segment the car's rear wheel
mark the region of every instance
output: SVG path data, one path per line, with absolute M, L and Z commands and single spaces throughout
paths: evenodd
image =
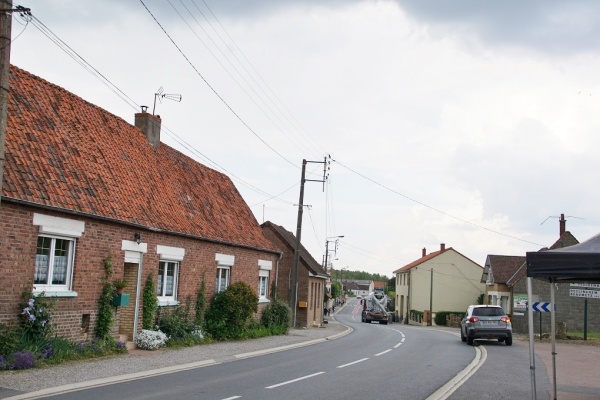
M 462 327 L 460 333 L 461 340 L 462 342 L 466 342 L 467 340 L 467 339 L 463 334 Z
M 510 336 L 508 337 L 504 340 L 506 345 L 509 346 L 513 345 L 512 344 L 512 337 Z

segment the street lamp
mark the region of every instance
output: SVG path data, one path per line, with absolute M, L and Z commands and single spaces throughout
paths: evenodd
M 328 266 L 328 252 L 329 254 L 328 246 L 330 242 L 335 242 L 336 244 L 335 250 L 337 250 L 337 244 L 339 240 L 339 238 L 343 238 L 346 236 L 342 235 L 338 235 L 340 236 L 336 236 L 328 237 L 326 239 L 326 250 L 325 255 L 323 269 L 324 267 L 325 272 L 327 272 Z M 329 240 L 331 239 L 336 239 L 334 240 Z

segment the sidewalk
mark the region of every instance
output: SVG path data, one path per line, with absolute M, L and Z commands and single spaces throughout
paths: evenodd
M 600 342 L 578 340 L 566 341 L 556 341 L 556 366 L 557 400 L 600 400 Z M 540 371 L 542 367 L 546 369 L 551 384 L 548 398 L 553 399 L 553 379 L 552 346 L 549 341 L 535 341 L 534 346 L 535 354 L 542 360 L 543 365 L 535 364 L 536 371 Z M 513 342 L 513 346 L 524 346 L 528 352 L 529 342 L 525 335 L 517 335 Z M 459 337 L 459 328 L 440 327 L 435 326 L 432 328 L 453 332 Z M 543 395 L 538 387 L 538 396 Z
M 136 379 L 146 376 L 159 375 L 237 359 L 255 356 L 313 344 L 343 336 L 349 333 L 353 330 L 329 318 L 329 322 L 324 328 L 294 329 L 285 335 L 242 341 L 216 343 L 174 350 L 166 349 L 153 351 L 131 350 L 129 354 L 82 361 L 76 361 L 49 367 L 18 371 L 0 371 L 0 399 L 10 399 L 15 400 L 36 398 L 43 393 L 35 393 L 44 390 L 59 390 L 65 391 L 80 387 L 97 386 L 114 382 Z M 47 396 L 51 392 L 45 391 Z

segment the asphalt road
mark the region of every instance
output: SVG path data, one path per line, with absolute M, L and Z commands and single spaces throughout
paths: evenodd
M 297 349 L 185 371 L 64 394 L 48 399 L 104 399 L 108 398 L 141 399 L 177 398 L 182 399 L 297 399 L 309 398 L 346 399 L 353 398 L 392 399 L 426 399 L 470 364 L 477 352 L 475 348 L 463 345 L 456 336 L 442 331 L 420 329 L 402 325 L 363 324 L 353 313 L 354 307 L 346 307 L 335 319 L 356 329 L 352 334 L 339 339 Z

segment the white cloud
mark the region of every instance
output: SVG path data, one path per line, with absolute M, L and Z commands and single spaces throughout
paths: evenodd
M 319 183 L 307 182 L 304 202 L 313 208 L 304 214 L 303 242 L 320 261 L 326 236 L 344 235 L 335 266 L 389 273 L 419 257 L 423 246 L 433 252 L 442 242 L 482 265 L 487 254 L 521 255 L 558 239 L 558 223 L 554 218 L 540 225 L 545 218 L 563 213 L 571 216 L 567 226 L 582 241 L 599 231 L 595 200 L 599 190 L 588 180 L 598 168 L 596 153 L 599 126 L 600 62 L 593 14 L 583 20 L 577 16 L 596 3 L 577 2 L 571 7 L 547 1 L 547 7 L 527 5 L 505 9 L 491 3 L 469 10 L 470 2 L 455 2 L 452 10 L 419 2 L 368 1 L 342 2 L 216 2 L 213 10 L 227 31 L 220 34 L 229 44 L 217 49 L 193 20 L 188 20 L 206 47 L 164 2 L 147 2 L 148 6 L 196 68 L 192 69 L 142 6 L 121 3 L 95 8 L 68 1 L 50 5 L 31 2 L 32 13 L 138 103 L 151 106 L 157 89 L 184 95 L 181 104 L 165 100 L 156 107 L 165 125 L 232 174 L 272 195 L 281 194 L 282 201 L 270 200 L 263 206 L 266 197 L 235 182 L 261 223 L 264 217 L 295 232 L 299 186 L 286 191 L 299 181 L 301 160 L 321 161 L 326 153 L 332 153 L 331 180 L 327 196 Z M 63 87 L 131 122 L 134 111 L 30 26 L 13 44 L 12 63 Z M 259 77 L 241 79 L 220 52 L 230 49 L 242 60 L 247 56 L 267 84 L 255 85 Z M 265 105 L 257 96 L 274 98 L 271 88 L 283 104 Z M 322 176 L 322 165 L 310 164 L 311 179 Z M 163 131 L 163 141 L 185 152 L 168 133 Z M 520 14 L 523 18 L 506 25 L 506 18 Z M 567 21 L 575 30 L 567 34 L 561 24 Z M 287 160 L 283 160 L 260 141 L 257 135 Z M 207 32 L 213 32 L 200 15 L 196 15 Z M 243 51 L 242 55 L 227 38 L 227 33 Z M 234 82 L 223 66 L 235 76 L 243 90 Z M 551 43 L 541 42 L 542 33 Z M 14 33 L 22 27 L 14 23 Z

